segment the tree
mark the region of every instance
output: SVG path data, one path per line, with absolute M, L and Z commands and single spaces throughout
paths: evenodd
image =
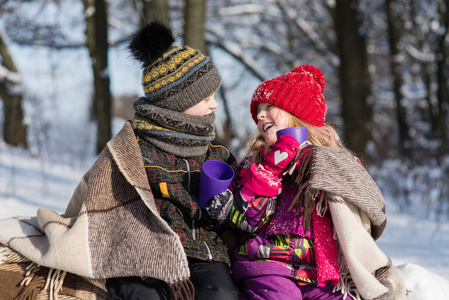
M 26 149 L 27 145 L 27 127 L 24 121 L 24 116 L 22 106 L 23 97 L 22 92 L 21 79 L 19 73 L 12 57 L 10 54 L 6 41 L 6 35 L 2 28 L 0 28 L 0 57 L 2 61 L 0 65 L 0 98 L 2 99 L 4 108 L 4 116 L 5 120 L 3 129 L 4 141 L 9 144 L 14 146 L 23 145 Z
M 321 10 L 321 2 L 304 0 L 296 1 L 277 0 L 273 1 L 262 1 L 247 3 L 235 0 L 227 0 L 220 2 L 210 1 L 206 35 L 208 44 L 223 51 L 234 59 L 236 65 L 241 64 L 235 70 L 231 79 L 222 83 L 228 95 L 230 109 L 234 123 L 239 127 L 229 131 L 242 140 L 247 139 L 251 127 L 245 126 L 250 124 L 241 121 L 235 122 L 235 105 L 240 106 L 245 112 L 245 103 L 249 103 L 251 95 L 248 95 L 248 82 L 259 82 L 277 76 L 281 73 L 290 71 L 299 64 L 313 64 L 323 69 L 327 75 L 328 84 L 326 88 L 326 92 L 330 99 L 335 99 L 335 86 L 332 74 L 338 58 L 333 51 L 336 47 L 331 44 L 335 40 L 333 31 L 328 29 L 332 23 L 327 10 Z M 247 97 L 242 99 L 242 94 L 238 91 L 243 91 Z M 246 129 L 241 131 L 243 125 Z M 216 61 L 224 57 L 219 57 Z
M 289 71 L 298 64 L 311 64 L 320 68 L 326 76 L 325 95 L 329 110 L 327 118 L 338 130 L 342 130 L 350 148 L 361 154 L 373 144 L 377 159 L 391 158 L 402 154 L 396 150 L 408 144 L 413 154 L 424 150 L 431 158 L 439 144 L 441 154 L 447 153 L 448 122 L 447 51 L 447 0 L 388 0 L 380 1 L 358 0 L 263 0 L 255 2 L 244 2 L 236 0 L 211 1 L 199 0 L 150 0 L 109 0 L 109 47 L 121 46 L 136 25 L 143 20 L 172 16 L 174 27 L 185 35 L 184 43 L 211 55 L 216 64 L 232 61 L 232 76 L 225 76 L 221 93 L 229 127 L 238 122 L 239 127 L 227 130 L 242 142 L 254 128 L 234 108 L 248 105 L 250 100 L 248 84 L 253 84 Z M 54 10 L 55 6 L 63 12 L 70 0 L 54 1 L 1 1 L 2 21 L 14 45 L 48 47 L 58 49 L 70 48 L 83 50 L 87 43 L 77 34 L 84 26 L 82 14 L 68 14 L 66 19 L 36 18 Z M 93 6 L 95 1 L 83 0 Z M 87 9 L 88 15 L 96 9 Z M 395 24 L 399 18 L 402 24 Z
M 433 139 L 438 136 L 437 112 L 434 106 L 434 94 L 432 90 L 434 69 L 433 60 L 433 43 L 431 42 L 433 35 L 429 26 L 424 25 L 433 23 L 422 11 L 425 11 L 422 6 L 422 2 L 418 0 L 412 0 L 410 4 L 410 19 L 412 23 L 410 35 L 412 37 L 410 42 L 406 42 L 414 46 L 416 50 L 411 55 L 411 51 L 407 51 L 408 56 L 410 56 L 411 65 L 418 65 L 417 72 L 413 72 L 412 76 L 418 85 L 421 79 L 425 92 L 425 100 L 427 107 L 427 114 L 430 125 L 430 132 L 429 136 Z
M 432 142 L 437 141 L 439 147 L 429 146 L 433 143 L 426 143 L 422 150 L 412 143 L 415 148 L 413 152 L 418 152 L 418 158 L 422 159 L 424 150 L 427 156 L 440 158 L 447 153 L 449 148 L 448 141 L 448 99 L 449 95 L 448 86 L 448 74 L 449 70 L 447 66 L 448 56 L 448 30 L 449 22 L 448 1 L 433 0 L 427 5 L 419 1 L 415 0 L 410 3 L 410 19 L 413 25 L 408 32 L 408 38 L 403 44 L 407 45 L 407 54 L 410 58 L 411 63 L 402 63 L 403 70 L 417 70 L 408 75 L 413 78 L 413 84 L 418 84 L 421 79 L 425 94 L 425 104 L 414 107 L 414 111 L 419 111 L 420 107 L 426 108 L 422 112 L 422 119 L 429 124 L 427 131 L 422 130 L 425 139 Z M 408 66 L 414 66 L 416 65 L 420 66 L 411 68 Z M 403 11 L 407 6 L 403 4 Z
M 135 8 L 136 6 L 136 11 L 140 13 L 141 19 L 141 24 L 156 19 L 163 22 L 170 22 L 168 0 L 150 0 L 152 1 L 144 0 L 134 0 Z
M 197 49 L 204 54 L 208 56 L 208 47 L 210 43 L 206 43 L 206 0 L 186 0 L 184 11 L 185 26 L 184 27 L 184 38 L 185 44 L 193 48 Z M 222 86 L 218 92 L 223 102 L 225 116 L 226 116 L 223 126 L 223 137 L 220 138 L 224 141 L 222 142 L 228 143 L 234 136 L 232 128 L 232 119 L 230 113 L 227 94 L 224 86 Z
M 368 60 L 366 48 L 366 37 L 363 29 L 362 20 L 359 10 L 359 4 L 357 0 L 336 0 L 336 23 L 337 41 L 339 52 L 340 61 L 339 72 L 339 79 L 340 93 L 342 100 L 342 117 L 344 121 L 344 136 L 350 148 L 357 153 L 361 154 L 365 153 L 367 142 L 372 139 L 371 131 L 373 115 L 371 106 L 368 102 L 368 98 L 370 97 L 372 80 L 368 68 Z
M 439 151 L 440 156 L 447 151 L 449 145 L 448 136 L 448 130 L 447 117 L 449 113 L 449 72 L 449 68 L 447 63 L 449 59 L 449 48 L 447 44 L 449 35 L 449 0 L 445 0 L 443 5 L 440 1 L 438 8 L 440 19 L 441 33 L 437 39 L 437 51 L 436 55 L 437 61 L 437 81 L 438 85 L 437 94 L 438 106 L 437 126 L 440 133 L 441 143 Z
M 207 55 L 207 52 L 205 36 L 206 14 L 206 0 L 186 0 L 184 15 L 185 20 L 184 33 L 184 38 L 185 44 L 190 46 L 194 48 Z
M 402 155 L 408 157 L 410 154 L 409 150 L 410 146 L 409 141 L 410 143 L 409 127 L 407 123 L 405 108 L 403 104 L 403 95 L 401 90 L 403 83 L 402 77 L 403 71 L 403 66 L 399 57 L 404 55 L 400 50 L 399 45 L 403 30 L 402 26 L 403 22 L 402 17 L 399 12 L 399 10 L 394 7 L 399 5 L 396 0 L 385 0 L 385 4 L 386 10 L 390 53 L 389 54 L 389 59 L 390 67 L 393 79 L 393 89 L 396 106 L 396 120 L 398 125 L 399 143 L 398 145 Z
M 86 35 L 89 52 L 92 62 L 92 66 L 94 77 L 93 110 L 94 116 L 97 123 L 97 133 L 96 152 L 100 153 L 112 136 L 111 128 L 112 110 L 112 105 L 110 89 L 110 83 L 108 67 L 108 36 L 107 9 L 105 0 L 83 0 L 86 17 Z

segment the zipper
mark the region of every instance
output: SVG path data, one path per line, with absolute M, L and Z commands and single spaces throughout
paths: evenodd
M 189 194 L 194 200 L 196 203 L 197 201 L 197 199 L 192 195 L 190 191 L 191 179 L 191 174 L 190 165 L 188 161 L 189 160 L 183 159 L 186 164 L 187 173 L 188 177 L 188 181 L 187 190 Z M 199 221 L 202 217 L 202 209 L 200 208 L 198 209 L 199 213 L 198 219 Z M 193 227 L 193 224 L 192 225 Z
M 203 242 L 207 249 L 208 253 L 208 259 L 211 260 L 212 260 L 213 257 L 211 253 L 210 249 L 205 241 L 203 241 Z
M 190 166 L 188 160 L 184 159 L 183 159 L 186 164 L 188 179 L 188 184 L 187 189 L 190 195 L 190 187 L 191 181 Z
M 187 190 L 190 196 L 197 202 L 196 198 L 194 197 L 193 196 L 190 191 L 191 179 L 191 174 L 190 165 L 187 159 L 183 159 L 186 165 L 187 173 L 188 177 L 188 181 Z M 193 240 L 196 240 L 196 231 L 195 222 L 195 218 L 193 218 L 192 223 L 192 236 Z M 202 212 L 200 208 L 199 211 L 199 218 L 197 219 L 201 219 L 202 215 Z
M 188 179 L 188 184 L 187 188 L 188 192 L 193 199 L 197 202 L 196 198 L 190 193 L 191 175 L 190 166 L 188 160 L 184 159 L 183 159 L 186 164 Z M 193 218 L 192 223 L 192 237 L 196 242 L 196 233 L 195 222 L 195 218 Z M 209 247 L 205 241 L 202 242 L 206 247 L 208 254 L 208 259 L 212 261 L 213 257 Z M 200 207 L 198 210 L 199 211 L 199 215 L 198 220 L 200 220 L 202 216 L 202 211 Z
M 187 173 L 188 177 L 188 181 L 187 190 L 190 195 L 191 195 L 190 191 L 191 177 L 190 170 L 190 166 L 188 160 L 184 159 L 183 159 L 186 165 Z M 196 231 L 195 224 L 195 220 L 193 217 L 192 224 L 192 236 L 193 240 L 196 240 Z

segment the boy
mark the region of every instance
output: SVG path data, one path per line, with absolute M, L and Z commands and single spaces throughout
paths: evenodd
M 174 39 L 171 30 L 162 24 L 153 21 L 140 29 L 132 37 L 129 48 L 134 57 L 140 61 L 143 67 L 142 82 L 145 95 L 134 103 L 135 114 L 130 122 L 140 147 L 148 179 L 154 198 L 154 204 L 159 214 L 179 238 L 186 256 L 191 277 L 189 281 L 186 273 L 176 282 L 166 282 L 162 276 L 156 272 L 143 278 L 137 277 L 111 278 L 107 280 L 108 291 L 112 299 L 164 299 L 181 295 L 187 298 L 193 297 L 191 281 L 196 291 L 196 299 L 237 299 L 237 293 L 229 273 L 229 259 L 226 249 L 218 235 L 220 229 L 218 223 L 210 218 L 197 204 L 196 199 L 199 192 L 199 179 L 202 163 L 211 159 L 224 161 L 234 166 L 235 160 L 226 147 L 215 141 L 214 116 L 213 110 L 218 107 L 214 95 L 221 83 L 221 78 L 216 68 L 208 57 L 187 46 L 173 46 Z M 172 263 L 168 260 L 158 261 L 152 255 L 152 250 L 148 249 L 148 260 L 160 265 L 162 272 L 167 272 L 165 265 Z M 181 267 L 176 272 L 189 272 Z M 163 249 L 171 245 L 157 245 Z

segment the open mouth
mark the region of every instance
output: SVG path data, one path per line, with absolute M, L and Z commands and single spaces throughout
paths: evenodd
M 268 124 L 264 124 L 263 127 L 263 131 L 265 132 L 269 129 L 275 125 L 272 123 L 266 123 Z

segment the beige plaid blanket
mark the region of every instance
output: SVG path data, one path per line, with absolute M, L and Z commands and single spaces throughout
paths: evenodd
M 375 241 L 382 233 L 386 225 L 385 209 L 383 196 L 375 183 L 364 167 L 353 157 L 342 152 L 326 147 L 312 147 L 313 157 L 309 164 L 311 168 L 309 186 L 311 194 L 322 194 L 321 202 L 330 212 L 340 251 L 340 270 L 342 279 L 338 287 L 344 294 L 350 296 L 354 299 L 369 299 L 398 300 L 405 299 L 405 288 L 400 271 L 392 265 L 389 257 L 380 250 Z
M 112 277 L 137 276 L 146 276 L 160 279 L 172 286 L 181 285 L 188 280 L 190 274 L 186 256 L 178 236 L 160 216 L 156 210 L 153 197 L 144 168 L 140 150 L 131 126 L 127 122 L 123 128 L 108 144 L 92 167 L 84 176 L 75 191 L 64 214 L 60 215 L 47 209 L 39 209 L 35 217 L 17 217 L 0 220 L 0 243 L 16 251 L 36 265 L 77 275 L 91 279 L 102 279 Z M 0 254 L 0 264 L 8 259 Z

